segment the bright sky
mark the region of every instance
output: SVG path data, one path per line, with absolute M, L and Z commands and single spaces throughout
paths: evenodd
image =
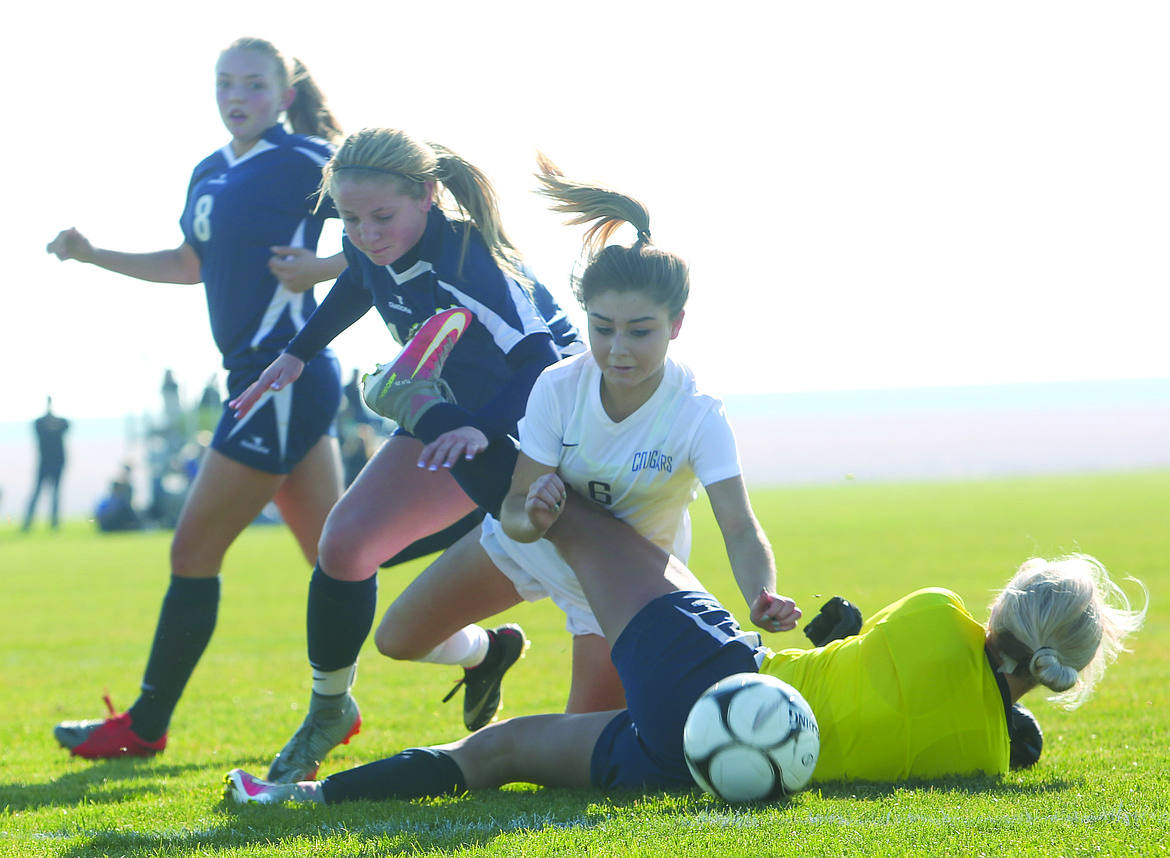
M 643 199 L 651 209 L 656 241 L 692 261 L 692 298 L 677 351 L 713 393 L 734 393 L 1170 376 L 1167 205 L 1170 200 L 1169 7 L 1160 2 L 755 2 L 700 5 L 633 0 L 571 4 L 532 2 L 198 4 L 185 13 L 138 0 L 28 4 L 1 58 L 7 83 L 8 273 L 0 325 L 4 378 L 0 421 L 31 419 L 52 393 L 57 412 L 73 418 L 157 412 L 162 371 L 170 366 L 193 397 L 220 365 L 211 341 L 201 287 L 146 284 L 47 256 L 43 246 L 62 228 L 75 225 L 101 247 L 146 251 L 177 246 L 185 185 L 195 163 L 228 140 L 214 104 L 213 73 L 217 51 L 239 35 L 262 35 L 307 62 L 348 130 L 393 125 L 453 147 L 494 176 L 509 229 L 554 294 L 571 305 L 566 281 L 581 239 L 532 193 L 533 152 L 541 148 L 572 176 L 600 180 Z M 390 358 L 395 348 L 373 313 L 335 343 L 345 371 Z

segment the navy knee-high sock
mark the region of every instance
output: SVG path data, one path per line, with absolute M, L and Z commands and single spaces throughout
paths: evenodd
M 329 577 L 317 563 L 310 582 L 307 615 L 307 636 L 309 660 L 312 667 L 322 671 L 335 671 L 354 664 L 372 627 L 376 609 L 377 591 L 377 575 L 361 581 L 342 581 Z
M 322 782 L 322 791 L 325 802 L 329 804 L 353 800 L 409 799 L 461 794 L 466 791 L 466 781 L 457 763 L 445 753 L 429 748 L 415 748 L 403 751 L 395 756 L 332 775 Z
M 168 591 L 164 598 L 148 663 L 143 677 L 141 694 L 130 710 L 133 730 L 144 741 L 157 741 L 167 730 L 170 719 L 188 681 L 212 636 L 216 624 L 220 590 L 220 577 L 203 579 L 172 577 Z

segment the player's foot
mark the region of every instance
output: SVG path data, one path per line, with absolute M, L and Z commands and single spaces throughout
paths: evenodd
M 488 631 L 489 639 L 489 650 L 482 663 L 471 669 L 465 669 L 465 674 L 442 702 L 447 702 L 453 697 L 461 686 L 465 689 L 464 704 L 464 720 L 466 728 L 473 732 L 485 726 L 494 719 L 501 705 L 502 696 L 501 687 L 503 676 L 511 666 L 523 656 L 529 644 L 521 627 L 516 624 L 508 624 Z
M 54 736 L 61 745 L 70 750 L 72 755 L 90 759 L 106 759 L 129 756 L 150 757 L 162 751 L 168 742 L 166 734 L 154 741 L 146 741 L 133 732 L 129 711 L 118 715 L 107 694 L 104 698 L 111 715 L 103 719 L 67 721 L 57 724 L 54 728 Z
M 361 723 L 360 711 L 355 699 L 348 692 L 340 698 L 324 697 L 313 692 L 309 711 L 300 727 L 271 763 L 265 780 L 272 783 L 289 784 L 314 779 L 321 763 L 331 750 L 341 744 L 348 744 L 349 740 L 360 731 Z
M 259 779 L 237 767 L 224 775 L 224 797 L 233 799 L 239 804 L 278 804 L 288 802 L 310 802 L 314 800 L 305 794 L 305 785 L 295 783 L 283 784 L 273 783 Z
M 373 372 L 365 375 L 362 381 L 363 398 L 371 410 L 396 422 L 409 432 L 413 432 L 419 418 L 436 403 L 455 401 L 450 389 L 440 377 L 444 362 L 472 319 L 472 314 L 464 308 L 453 308 L 437 314 L 424 322 L 392 363 L 378 366 Z

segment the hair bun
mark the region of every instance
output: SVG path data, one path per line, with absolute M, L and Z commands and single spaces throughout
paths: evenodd
M 1075 685 L 1078 674 L 1075 669 L 1063 663 L 1058 652 L 1050 647 L 1039 647 L 1030 660 L 1029 669 L 1032 674 L 1040 683 L 1053 690 L 1059 692 L 1066 691 Z

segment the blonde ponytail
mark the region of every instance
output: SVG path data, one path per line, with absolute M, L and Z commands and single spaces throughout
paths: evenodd
M 527 289 L 532 286 L 521 270 L 521 255 L 503 228 L 494 185 L 483 171 L 447 147 L 419 140 L 401 130 L 385 128 L 366 128 L 347 136 L 322 172 L 322 190 L 329 193 L 339 171 L 350 171 L 346 175 L 368 174 L 394 178 L 398 192 L 414 199 L 420 199 L 425 195 L 427 182 L 434 185 L 436 203 L 445 208 L 443 197 L 451 197 L 464 225 L 460 268 L 470 239 L 470 224 L 477 228 L 492 258 L 501 269 Z

